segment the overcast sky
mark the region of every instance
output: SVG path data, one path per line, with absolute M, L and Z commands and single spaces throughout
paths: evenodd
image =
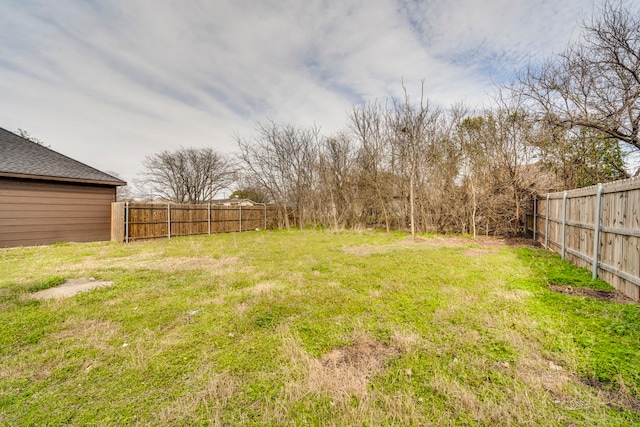
M 131 182 L 147 154 L 184 147 L 212 146 L 223 152 L 235 151 L 234 135 L 251 136 L 256 122 L 267 118 L 304 125 L 318 124 L 326 134 L 344 126 L 348 112 L 354 104 L 400 95 L 402 78 L 409 92 L 417 96 L 422 78 L 425 82 L 425 96 L 445 107 L 460 100 L 473 107 L 487 102 L 493 88 L 512 79 L 516 70 L 562 50 L 570 40 L 579 37 L 579 20 L 592 16 L 593 0 L 246 0 L 121 0 L 61 1 L 0 0 L 0 127 L 13 131 L 24 129 L 59 152 L 102 170 L 114 170 Z

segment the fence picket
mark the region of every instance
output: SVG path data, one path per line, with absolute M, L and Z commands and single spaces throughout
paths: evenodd
M 599 251 L 600 239 L 600 234 L 601 226 L 600 222 L 601 214 L 601 207 L 602 191 L 603 187 L 602 184 L 598 184 L 598 188 L 595 202 L 594 215 L 595 213 L 594 223 L 593 246 L 593 255 L 592 278 L 596 279 L 598 276 Z
M 638 216 L 640 209 L 640 177 L 574 190 L 547 194 L 544 208 L 534 199 L 529 207 L 535 210 L 530 214 L 534 219 L 533 225 L 527 231 L 535 231 L 534 237 L 547 248 L 560 253 L 562 258 L 567 259 L 580 266 L 591 269 L 593 277 L 601 278 L 635 301 L 640 301 L 640 220 Z M 544 233 L 536 225 L 536 219 L 545 220 Z
M 208 234 L 226 232 L 246 231 L 274 226 L 277 222 L 276 213 L 276 208 L 262 204 L 257 204 L 252 206 L 226 205 L 190 205 L 158 203 L 128 202 L 117 202 L 112 204 L 112 212 L 122 212 L 122 214 L 112 214 L 112 240 L 122 242 L 156 238 L 171 238 L 185 235 Z

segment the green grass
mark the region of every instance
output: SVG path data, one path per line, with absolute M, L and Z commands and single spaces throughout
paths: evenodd
M 305 230 L 201 236 L 130 244 L 97 243 L 0 250 L 0 425 L 169 425 L 371 425 L 467 425 L 640 425 L 640 307 L 554 293 L 548 284 L 609 289 L 606 284 L 544 250 L 509 246 L 483 246 L 470 238 L 426 236 L 415 243 L 402 234 Z M 114 285 L 64 299 L 36 301 L 29 294 L 81 276 L 113 281 Z

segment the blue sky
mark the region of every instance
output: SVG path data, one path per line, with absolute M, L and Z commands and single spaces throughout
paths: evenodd
M 354 104 L 400 95 L 402 79 L 410 94 L 418 98 L 421 80 L 425 80 L 425 96 L 445 107 L 462 100 L 471 107 L 485 104 L 494 87 L 511 79 L 515 71 L 562 50 L 570 40 L 580 37 L 579 20 L 592 16 L 593 0 L 449 0 L 279 0 L 275 1 L 239 0 L 180 1 L 158 0 L 61 1 L 2 0 L 0 4 L 0 127 L 13 131 L 21 128 L 50 145 L 55 150 L 103 170 L 114 170 L 130 181 L 140 169 L 145 155 L 175 148 L 211 146 L 223 152 L 235 151 L 234 134 L 250 136 L 257 121 L 269 118 L 304 125 L 318 124 L 326 134 L 344 127 L 348 112 Z

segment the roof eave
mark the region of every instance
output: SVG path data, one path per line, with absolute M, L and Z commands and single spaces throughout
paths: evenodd
M 128 184 L 124 181 L 115 180 L 113 181 L 101 180 L 97 180 L 74 178 L 62 177 L 50 176 L 46 176 L 27 174 L 14 173 L 8 172 L 0 172 L 0 177 L 14 178 L 36 180 L 67 182 L 89 184 L 103 185 L 116 186 L 125 186 Z

